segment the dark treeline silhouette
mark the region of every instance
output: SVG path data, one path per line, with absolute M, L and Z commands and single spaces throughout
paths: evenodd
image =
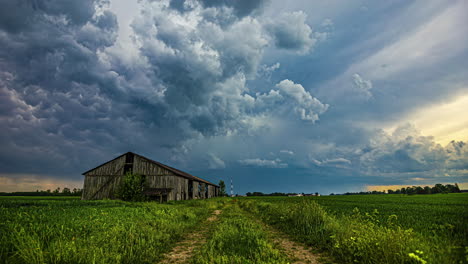
M 82 189 L 76 188 L 71 189 L 66 187 L 62 189 L 59 186 L 57 189 L 53 190 L 53 191 L 49 189 L 47 190 L 39 190 L 28 192 L 14 192 L 8 193 L 4 192 L 0 192 L 0 196 L 81 196 L 82 194 Z
M 249 196 L 287 196 L 291 194 L 293 193 L 286 193 L 276 192 L 268 194 L 266 194 L 262 192 L 247 192 L 246 195 Z
M 411 195 L 416 194 L 426 194 L 449 193 L 457 193 L 461 192 L 461 191 L 457 183 L 453 184 L 445 184 L 447 185 L 440 184 L 436 184 L 432 187 L 428 186 L 423 186 L 425 187 L 418 186 L 404 187 L 400 189 L 394 190 L 390 189 L 386 191 L 376 191 L 360 192 L 352 193 L 348 192 L 343 195 L 348 195 L 383 194 L 407 194 Z
M 295 196 L 299 195 L 304 196 L 317 196 L 320 194 L 318 193 L 313 194 L 297 193 L 289 193 L 275 192 L 267 194 L 260 192 L 249 192 L 245 194 L 247 195 L 245 196 Z

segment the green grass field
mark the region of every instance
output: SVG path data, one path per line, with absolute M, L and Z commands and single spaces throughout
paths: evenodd
M 153 263 L 158 261 L 164 252 L 168 251 L 176 241 L 180 240 L 184 234 L 194 228 L 209 215 L 212 210 L 218 206 L 216 200 L 202 201 L 187 201 L 167 204 L 147 203 L 133 203 L 117 201 L 82 201 L 76 198 L 48 197 L 0 197 L 0 217 L 2 221 L 0 225 L 0 258 L 3 263 Z
M 223 211 L 218 220 L 211 224 L 205 243 L 194 254 L 189 263 L 289 263 L 288 259 L 255 219 L 272 226 L 296 240 L 320 249 L 339 263 L 468 263 L 468 194 L 443 194 L 437 195 L 380 195 L 305 197 L 267 197 L 225 198 L 172 202 L 165 204 L 143 202 L 139 203 L 116 201 L 84 201 L 71 197 L 0 197 L 0 263 L 156 263 L 189 233 L 197 230 L 216 208 Z

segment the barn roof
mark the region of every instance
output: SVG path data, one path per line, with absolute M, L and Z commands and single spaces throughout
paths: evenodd
M 159 162 L 153 160 L 138 154 L 131 152 L 127 152 L 117 157 L 98 166 L 83 173 L 81 174 L 83 175 L 87 174 L 89 172 L 115 160 L 123 156 L 128 154 L 132 154 L 146 160 L 151 163 L 155 164 L 166 169 L 170 171 L 176 175 L 189 179 L 198 181 L 202 182 L 219 187 L 219 186 L 215 184 L 185 172 L 174 168 Z

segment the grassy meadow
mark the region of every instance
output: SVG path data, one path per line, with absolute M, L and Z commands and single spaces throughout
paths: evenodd
M 0 225 L 0 258 L 2 263 L 155 263 L 187 232 L 193 229 L 208 217 L 212 210 L 217 207 L 219 201 L 211 200 L 186 201 L 166 204 L 150 203 L 134 203 L 111 200 L 99 201 L 82 201 L 78 198 L 58 197 L 49 198 L 39 197 L 0 197 L 0 217 L 2 221 Z
M 224 198 L 171 202 L 164 204 L 149 202 L 127 202 L 111 200 L 95 201 L 83 201 L 73 197 L 0 197 L 0 263 L 158 263 L 177 243 L 206 223 L 207 219 L 215 209 L 223 210 L 218 219 L 210 224 L 206 242 L 195 251 L 188 263 L 289 263 L 290 261 L 259 222 L 272 226 L 295 240 L 308 244 L 330 256 L 338 263 L 468 263 L 468 194 L 442 194 L 438 195 L 366 195 L 303 197 L 258 197 Z

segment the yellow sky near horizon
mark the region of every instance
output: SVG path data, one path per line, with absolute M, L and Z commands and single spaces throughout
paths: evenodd
M 432 105 L 421 108 L 409 114 L 397 122 L 386 128 L 387 131 L 392 131 L 399 125 L 403 123 L 411 123 L 419 130 L 423 136 L 433 136 L 436 143 L 446 146 L 452 140 L 468 142 L 468 93 L 455 98 L 451 101 L 435 105 Z

